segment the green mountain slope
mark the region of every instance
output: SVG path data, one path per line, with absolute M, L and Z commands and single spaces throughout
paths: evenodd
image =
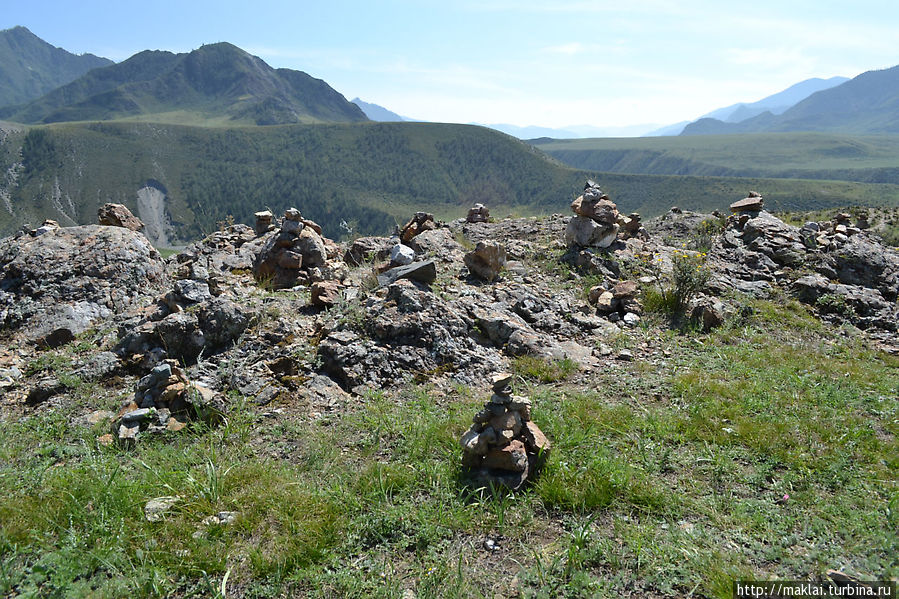
M 838 86 L 815 93 L 778 116 L 767 112 L 738 123 L 727 123 L 714 119 L 702 119 L 685 127 L 681 135 L 702 135 L 757 132 L 823 131 L 862 134 L 899 134 L 899 65 L 888 69 L 866 72 Z
M 561 166 L 522 142 L 487 129 L 471 126 L 415 123 L 216 128 L 134 123 L 96 123 L 92 124 L 61 124 L 10 133 L 1 147 L 6 161 L 0 168 L 15 173 L 16 182 L 0 191 L 10 198 L 8 206 L 0 206 L 0 232 L 8 233 L 23 222 L 38 222 L 50 216 L 64 224 L 95 222 L 97 207 L 107 201 L 122 202 L 138 212 L 137 191 L 149 185 L 166 193 L 165 210 L 175 238 L 194 239 L 213 230 L 230 215 L 241 222 L 251 222 L 253 211 L 268 207 L 278 212 L 293 205 L 323 225 L 330 236 L 339 237 L 343 220 L 357 232 L 387 233 L 413 210 L 428 209 L 443 217 L 456 216 L 478 201 L 527 213 L 562 197 L 562 203 L 587 175 Z
M 228 43 L 205 45 L 189 53 L 181 54 L 159 51 L 144 51 L 119 64 L 94 71 L 20 108 L 0 110 L 0 116 L 9 120 L 26 123 L 46 123 L 70 121 L 137 119 L 195 124 L 248 124 L 265 125 L 291 123 L 358 122 L 367 120 L 363 112 L 324 82 L 299 71 L 272 68 L 263 61 Z
M 535 146 L 572 167 L 590 170 L 637 174 L 825 179 L 899 184 L 899 136 L 857 136 L 817 133 L 765 133 L 736 135 L 570 140 L 532 140 Z
M 55 47 L 36 36 L 25 27 L 18 26 L 13 28 L 0 31 L 0 106 L 22 104 L 39 97 L 62 85 L 69 83 L 92 69 L 112 65 L 112 61 L 91 54 L 75 55 L 63 49 Z
M 233 128 L 213 128 L 122 122 L 118 123 L 62 124 L 9 131 L 0 146 L 0 169 L 8 174 L 0 183 L 0 234 L 8 234 L 23 223 L 37 224 L 48 217 L 67 225 L 95 222 L 97 208 L 106 201 L 122 202 L 146 219 L 147 205 L 138 202 L 138 190 L 148 190 L 165 201 L 156 207 L 169 225 L 169 237 L 175 241 L 196 239 L 230 218 L 250 224 L 253 212 L 267 206 L 277 213 L 292 205 L 324 226 L 327 236 L 341 237 L 344 220 L 355 233 L 386 234 L 416 210 L 427 210 L 444 219 L 460 217 L 475 202 L 487 203 L 494 216 L 564 213 L 587 177 L 597 178 L 624 212 L 639 211 L 649 218 L 675 205 L 694 210 L 722 209 L 751 189 L 760 189 L 771 206 L 789 210 L 822 209 L 850 204 L 899 204 L 899 186 L 832 181 L 618 174 L 568 168 L 516 139 L 483 127 L 424 123 L 377 123 Z

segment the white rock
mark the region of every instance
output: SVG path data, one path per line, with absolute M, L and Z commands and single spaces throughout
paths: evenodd
M 415 253 L 413 249 L 403 244 L 397 244 L 390 251 L 390 261 L 399 265 L 406 265 L 410 264 L 414 261 Z

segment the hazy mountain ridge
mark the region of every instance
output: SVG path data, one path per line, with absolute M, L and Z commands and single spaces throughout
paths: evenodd
M 366 102 L 357 97 L 350 101 L 360 108 L 370 120 L 378 122 L 402 122 L 411 120 L 404 117 L 382 106 L 372 103 Z
M 263 61 L 228 43 L 208 44 L 189 53 L 178 54 L 162 51 L 143 51 L 118 64 L 95 70 L 20 108 L 0 111 L 2 118 L 25 123 L 42 123 L 84 120 L 109 120 L 163 114 L 174 111 L 192 113 L 200 121 L 212 119 L 261 125 L 310 122 L 359 122 L 367 120 L 363 112 L 324 82 L 299 71 L 272 68 Z
M 93 69 L 114 64 L 111 60 L 90 54 L 76 55 L 48 43 L 35 35 L 25 27 L 18 26 L 0 31 L 0 106 L 7 106 L 25 103 L 41 96 L 60 86 L 72 81 Z
M 740 122 L 766 112 L 770 112 L 775 115 L 781 114 L 797 103 L 805 99 L 814 93 L 837 86 L 850 80 L 846 77 L 832 77 L 828 79 L 811 78 L 795 84 L 784 90 L 766 97 L 758 101 L 749 103 L 739 103 L 707 113 L 701 118 L 712 118 L 727 122 Z
M 866 72 L 840 85 L 814 93 L 780 114 L 765 112 L 738 123 L 728 123 L 715 119 L 702 119 L 685 127 L 682 135 L 697 135 L 763 132 L 824 131 L 863 134 L 899 134 L 899 66 L 887 69 Z
M 646 134 L 646 136 L 671 136 L 681 134 L 687 126 L 701 121 L 705 123 L 708 119 L 733 123 L 740 122 L 767 112 L 774 114 L 781 114 L 797 103 L 803 100 L 813 93 L 839 85 L 850 79 L 837 76 L 826 79 L 812 78 L 795 84 L 781 91 L 754 102 L 741 102 L 711 111 L 692 121 L 684 121 L 658 129 Z

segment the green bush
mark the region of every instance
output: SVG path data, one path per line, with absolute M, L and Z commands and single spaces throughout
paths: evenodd
M 644 297 L 644 307 L 651 312 L 660 312 L 672 317 L 681 316 L 685 313 L 691 300 L 707 286 L 711 274 L 705 264 L 706 254 L 702 252 L 694 252 L 678 249 L 672 253 L 672 272 L 670 276 L 664 276 L 661 269 L 661 258 L 643 260 L 656 281 L 658 289 L 647 291 Z
M 702 221 L 693 233 L 691 244 L 694 249 L 700 252 L 708 252 L 710 249 L 715 238 L 723 231 L 726 221 L 724 218 L 710 218 Z

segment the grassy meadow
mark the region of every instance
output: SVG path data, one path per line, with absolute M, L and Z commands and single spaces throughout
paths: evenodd
M 196 424 L 178 434 L 143 439 L 130 451 L 97 443 L 105 428 L 77 418 L 97 409 L 115 410 L 131 389 L 118 380 L 87 385 L 71 373 L 72 362 L 89 342 L 46 352 L 29 365 L 29 372 L 53 374 L 70 388 L 61 402 L 20 412 L 6 405 L 0 433 L 0 594 L 28 597 L 413 597 L 638 597 L 687 596 L 730 599 L 733 579 L 821 579 L 826 568 L 837 568 L 870 580 L 899 576 L 899 445 L 899 358 L 875 351 L 853 332 L 825 327 L 794 301 L 776 297 L 773 302 L 743 299 L 743 313 L 712 334 L 667 329 L 664 319 L 648 315 L 636 330 L 602 342 L 634 351 L 634 362 L 608 361 L 593 371 L 580 371 L 570 363 L 519 357 L 514 363 L 516 392 L 535 401 L 534 419 L 554 444 L 548 463 L 534 485 L 516 494 L 468 487 L 461 478 L 459 438 L 490 389 L 428 384 L 359 397 L 337 413 L 312 418 L 304 406 L 287 397 L 262 408 L 231 391 L 232 410 L 221 427 Z M 149 522 L 143 513 L 146 502 L 165 495 L 179 498 L 161 521 Z M 233 525 L 203 524 L 204 518 L 222 511 L 237 512 Z

